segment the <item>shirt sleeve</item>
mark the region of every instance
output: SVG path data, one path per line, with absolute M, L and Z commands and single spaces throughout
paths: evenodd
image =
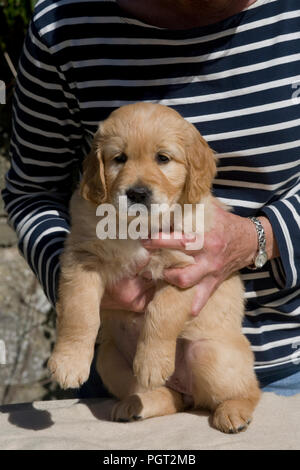
M 300 286 L 300 183 L 298 182 L 291 191 L 294 194 L 276 201 L 271 204 L 264 207 L 262 211 L 269 219 L 273 229 L 280 253 L 280 260 L 278 260 L 277 272 L 282 273 L 281 277 L 284 288 L 291 289 Z
M 19 249 L 38 278 L 50 302 L 55 306 L 59 269 L 59 256 L 69 229 L 68 203 L 71 195 L 73 176 L 78 161 L 83 151 L 83 139 L 77 101 L 69 89 L 64 76 L 46 44 L 41 41 L 37 29 L 32 21 L 27 34 L 19 64 L 13 107 L 13 124 L 11 144 L 11 167 L 6 177 L 6 185 L 2 193 L 9 222 L 17 233 Z

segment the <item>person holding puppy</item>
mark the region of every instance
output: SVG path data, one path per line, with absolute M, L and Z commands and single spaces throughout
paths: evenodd
M 40 0 L 37 4 L 21 57 L 15 96 L 12 144 L 12 165 L 3 194 L 9 218 L 19 237 L 19 247 L 52 303 L 56 304 L 59 273 L 59 259 L 69 227 L 68 208 L 73 174 L 87 153 L 97 125 L 115 109 L 125 104 L 143 101 L 159 103 L 172 107 L 196 126 L 219 157 L 218 174 L 214 184 L 214 195 L 233 208 L 231 214 L 217 208 L 217 225 L 205 237 L 204 248 L 194 253 L 196 264 L 182 269 L 170 269 L 165 272 L 166 281 L 183 288 L 198 285 L 192 313 L 201 315 L 201 310 L 214 290 L 233 272 L 240 270 L 246 287 L 247 310 L 243 328 L 255 354 L 255 369 L 262 387 L 284 394 L 300 393 L 300 367 L 299 363 L 300 317 L 299 145 L 300 104 L 297 91 L 300 82 L 299 67 L 299 46 L 300 12 L 297 0 L 152 0 L 146 3 L 135 0 L 76 0 L 53 3 L 48 0 Z M 105 295 L 102 303 L 105 308 L 122 308 L 142 313 L 153 294 L 153 282 L 136 274 L 135 279 L 124 279 Z M 182 249 L 191 241 L 183 236 L 180 240 L 147 240 L 143 242 L 149 251 L 162 247 Z

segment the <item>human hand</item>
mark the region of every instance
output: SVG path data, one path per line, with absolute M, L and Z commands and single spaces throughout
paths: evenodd
M 194 256 L 196 263 L 187 267 L 166 269 L 164 275 L 166 281 L 181 288 L 188 288 L 196 285 L 197 289 L 192 309 L 192 314 L 197 315 L 220 284 L 232 274 L 247 266 L 252 264 L 257 250 L 257 234 L 253 223 L 247 218 L 235 215 L 215 206 L 215 225 L 210 231 L 205 233 L 203 248 L 193 251 L 186 249 L 186 245 L 191 243 L 191 239 L 185 239 L 184 235 L 179 239 L 162 239 L 162 238 L 143 241 L 144 247 L 151 251 L 160 248 L 176 249 L 184 251 L 188 254 Z M 266 231 L 268 258 L 276 256 L 277 250 L 275 241 L 270 223 L 266 217 L 260 217 Z

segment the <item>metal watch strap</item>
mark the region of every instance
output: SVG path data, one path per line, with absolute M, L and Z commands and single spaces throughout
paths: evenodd
M 249 217 L 249 218 L 254 224 L 256 229 L 258 241 L 258 250 L 254 263 L 254 269 L 257 269 L 259 266 L 256 265 L 256 260 L 258 256 L 262 254 L 266 255 L 266 241 L 265 232 L 262 224 L 258 218 L 254 217 Z M 253 266 L 249 268 L 253 269 Z

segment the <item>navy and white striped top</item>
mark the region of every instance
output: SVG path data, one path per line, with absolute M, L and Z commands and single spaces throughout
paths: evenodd
M 300 143 L 300 0 L 259 0 L 244 11 L 214 25 L 186 30 L 173 30 L 150 26 L 125 14 L 114 0 L 40 0 L 37 5 L 20 60 L 14 107 L 13 133 L 11 149 L 12 165 L 3 194 L 10 220 L 18 234 L 21 251 L 44 287 L 47 296 L 54 304 L 59 272 L 59 257 L 69 228 L 68 211 L 72 174 L 87 152 L 98 123 L 116 107 L 138 101 L 156 102 L 173 107 L 197 127 L 219 156 L 219 172 L 214 184 L 215 196 L 234 207 L 235 213 L 244 216 L 265 214 L 271 221 L 280 250 L 280 259 L 270 262 L 257 272 L 243 271 L 248 302 L 244 330 L 251 343 L 256 359 L 256 370 L 264 375 L 300 362 L 300 199 L 299 195 L 300 181 L 299 147 Z

